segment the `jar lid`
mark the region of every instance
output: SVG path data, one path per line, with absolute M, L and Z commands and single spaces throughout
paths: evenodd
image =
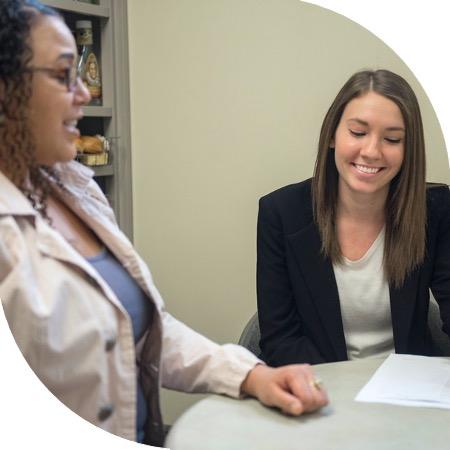
M 92 28 L 92 22 L 88 20 L 80 20 L 75 22 L 77 23 L 75 24 L 77 29 L 84 28 Z

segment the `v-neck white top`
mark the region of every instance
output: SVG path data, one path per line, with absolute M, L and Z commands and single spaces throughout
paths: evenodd
M 334 264 L 333 267 L 338 289 L 348 359 L 352 360 L 373 357 L 383 357 L 395 352 L 394 346 L 390 302 L 389 286 L 384 275 L 383 262 L 385 232 L 384 227 L 381 232 L 363 257 L 354 261 L 344 258 L 342 264 Z

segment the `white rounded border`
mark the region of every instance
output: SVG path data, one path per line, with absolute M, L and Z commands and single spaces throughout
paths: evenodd
M 60 404 L 42 385 L 28 366 L 18 349 L 9 330 L 2 307 L 0 309 L 0 348 L 2 359 L 2 367 L 0 371 L 0 421 L 1 425 L 0 442 L 1 446 L 9 450 L 38 449 L 54 449 L 79 450 L 83 448 L 106 448 L 113 450 L 155 448 L 126 441 L 104 432 L 82 420 L 78 420 L 76 415 Z M 415 74 L 429 96 L 441 124 L 450 158 L 450 91 L 447 76 L 450 66 L 446 43 L 450 42 L 450 33 L 447 21 L 446 3 L 439 0 L 396 2 L 389 0 L 379 0 L 375 2 L 362 2 L 358 0 L 311 0 L 310 3 L 327 8 L 348 17 L 368 29 L 386 42 L 405 62 Z
M 448 44 L 450 40 L 450 27 L 448 21 L 447 3 L 441 0 L 431 0 L 423 1 L 411 0 L 407 2 L 387 0 L 379 0 L 372 2 L 357 0 L 308 0 L 309 3 L 327 8 L 345 16 L 369 30 L 381 39 L 397 53 L 409 67 L 422 85 L 432 104 L 441 126 L 445 141 L 450 163 L 450 92 L 448 76 L 450 69 L 450 58 L 448 54 Z

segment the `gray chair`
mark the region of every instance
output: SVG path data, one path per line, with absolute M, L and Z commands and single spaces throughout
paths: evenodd
M 448 336 L 442 330 L 442 321 L 440 315 L 438 304 L 430 293 L 430 302 L 428 316 L 428 323 L 431 334 L 432 340 L 435 347 L 439 353 L 445 356 L 450 356 L 450 340 Z
M 440 317 L 439 308 L 434 298 L 431 295 L 428 316 L 428 321 L 433 343 L 439 353 L 445 356 L 450 356 L 450 339 L 442 330 L 442 322 Z M 261 351 L 259 343 L 260 339 L 260 333 L 258 317 L 257 311 L 250 319 L 246 325 L 239 339 L 239 344 L 245 347 L 257 356 L 261 358 Z
M 260 331 L 257 311 L 250 319 L 246 325 L 241 335 L 238 344 L 246 348 L 256 355 L 257 357 L 261 358 L 261 350 L 259 345 L 260 337 Z

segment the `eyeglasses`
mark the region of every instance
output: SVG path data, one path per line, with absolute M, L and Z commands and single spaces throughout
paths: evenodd
M 67 88 L 68 92 L 73 92 L 76 88 L 80 75 L 78 70 L 76 66 L 72 66 L 61 69 L 56 69 L 44 67 L 31 67 L 26 69 L 27 71 L 34 72 L 43 72 L 48 74 L 57 80 Z

